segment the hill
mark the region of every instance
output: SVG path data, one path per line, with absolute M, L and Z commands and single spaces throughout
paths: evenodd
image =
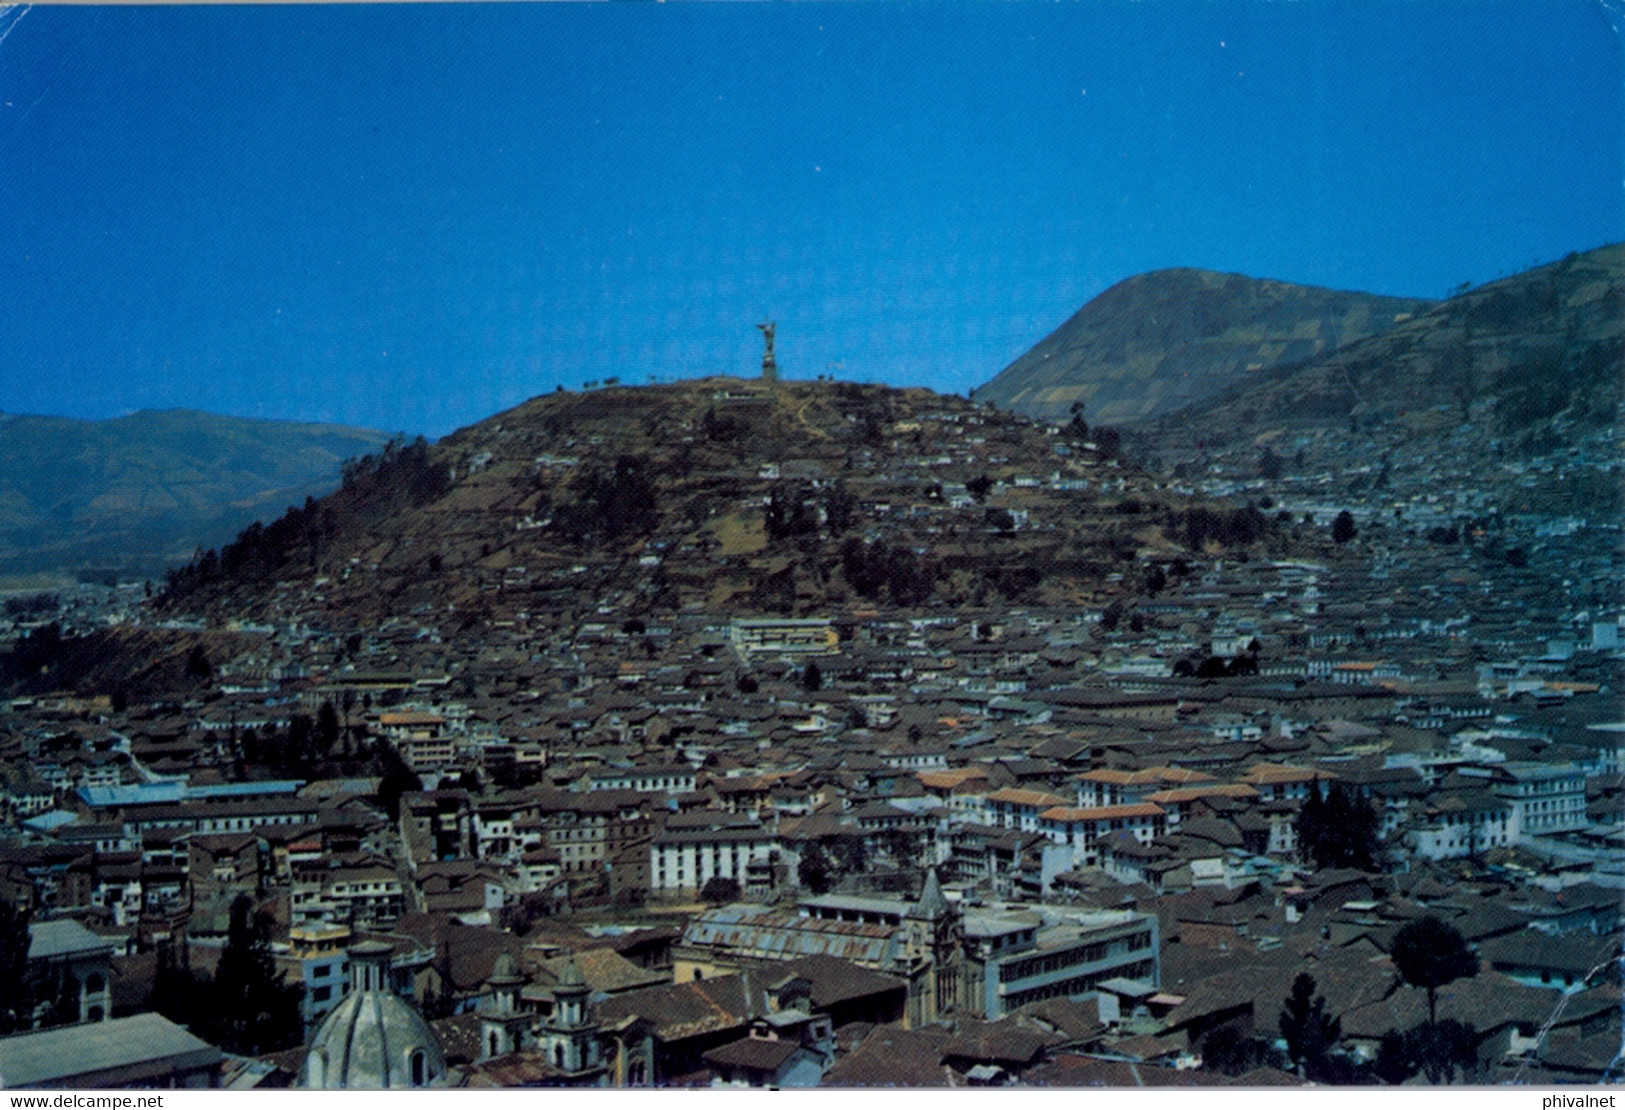
M 0 574 L 94 567 L 152 574 L 191 557 L 199 547 L 222 543 L 249 522 L 330 490 L 338 483 L 342 460 L 378 449 L 388 438 L 384 433 L 335 425 L 256 420 L 180 410 L 142 412 L 106 421 L 0 414 L 0 545 Z
M 1390 456 L 1392 468 L 1488 489 L 1499 482 L 1531 487 L 1546 470 L 1574 476 L 1594 466 L 1605 472 L 1618 463 L 1614 451 L 1625 388 L 1625 243 L 1583 253 L 1468 290 L 1388 330 L 1299 365 L 1277 367 L 1156 427 L 1149 437 L 1166 456 L 1229 448 L 1254 454 L 1265 443 L 1291 444 L 1298 473 L 1333 473 Z
M 983 603 L 1087 602 L 1135 589 L 1150 557 L 1182 551 L 1168 536 L 1239 545 L 1285 544 L 1255 510 L 1210 510 L 1164 493 L 1150 476 L 1018 416 L 924 390 L 818 382 L 767 383 L 716 378 L 668 385 L 545 395 L 429 445 L 419 443 L 352 465 L 339 492 L 242 537 L 173 575 L 160 606 L 175 613 L 305 620 L 350 628 L 414 614 L 452 630 L 581 618 L 593 612 L 637 615 L 681 611 L 802 615 L 882 603 L 904 608 Z
M 1065 421 L 1074 403 L 1082 400 L 1089 423 L 1120 425 L 1152 420 L 1196 404 L 1267 368 L 1297 362 L 1391 328 L 1409 314 L 1426 310 L 1433 302 L 1333 290 L 1195 269 L 1171 269 L 1139 275 L 1118 283 L 1089 302 L 1061 326 L 971 396 L 1044 421 Z

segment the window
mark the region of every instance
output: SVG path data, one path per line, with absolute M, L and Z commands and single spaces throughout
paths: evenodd
M 426 1053 L 419 1047 L 411 1051 L 409 1057 L 409 1068 L 410 1082 L 413 1087 L 421 1087 L 426 1085 L 428 1078 Z

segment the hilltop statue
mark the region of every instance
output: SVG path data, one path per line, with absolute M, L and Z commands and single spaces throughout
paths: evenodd
M 762 366 L 762 379 L 771 382 L 777 381 L 777 366 L 774 349 L 776 329 L 776 323 L 770 319 L 766 322 L 756 326 L 763 331 L 766 346 Z

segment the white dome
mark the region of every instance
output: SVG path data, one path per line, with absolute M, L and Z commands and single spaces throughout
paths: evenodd
M 447 1069 L 443 1050 L 429 1024 L 407 1003 L 387 990 L 352 991 L 320 1024 L 307 1051 L 299 1086 L 322 1089 L 373 1089 L 435 1086 L 442 1082 Z

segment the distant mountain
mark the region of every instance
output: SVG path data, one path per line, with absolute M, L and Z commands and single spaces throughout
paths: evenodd
M 1192 502 L 1161 492 L 1149 475 L 1025 419 L 931 392 L 836 382 L 779 382 L 715 378 L 675 384 L 544 395 L 428 445 L 409 445 L 350 468 L 339 492 L 244 535 L 174 575 L 159 606 L 169 612 L 285 618 L 297 611 L 338 627 L 368 627 L 409 614 L 443 632 L 542 627 L 562 613 L 618 612 L 624 616 L 690 611 L 822 615 L 884 603 L 910 608 L 1007 603 L 1084 603 L 1111 598 L 1145 581 L 1149 555 L 1184 552 Z M 1213 543 L 1285 551 L 1291 544 L 1255 511 L 1200 508 L 1195 528 Z
M 1625 388 L 1625 243 L 1621 243 L 1586 252 L 1466 291 L 1383 332 L 1306 362 L 1269 369 L 1159 425 L 1156 435 L 1165 441 L 1199 435 L 1209 444 L 1242 443 L 1293 432 L 1337 450 L 1416 444 L 1428 439 L 1449 440 L 1486 464 L 1553 453 L 1617 427 Z
M 336 425 L 257 420 L 181 410 L 149 411 L 104 421 L 0 413 L 0 573 L 99 568 L 148 573 L 187 559 L 200 547 L 220 543 L 257 518 L 274 516 L 309 496 L 325 494 L 338 485 L 343 460 L 376 450 L 390 438 L 386 433 Z
M 1088 303 L 1060 327 L 971 396 L 1041 420 L 1066 420 L 1074 402 L 1082 401 L 1089 424 L 1120 425 L 1148 421 L 1208 399 L 1262 369 L 1303 360 L 1390 329 L 1409 315 L 1429 309 L 1434 302 L 1333 290 L 1195 269 L 1172 269 L 1143 274 L 1118 283 Z

